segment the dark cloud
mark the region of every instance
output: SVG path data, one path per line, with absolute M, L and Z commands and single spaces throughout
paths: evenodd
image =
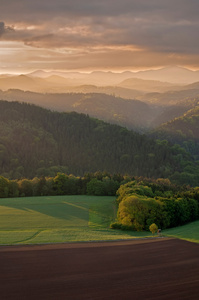
M 109 59 L 110 55 L 110 49 L 116 48 L 112 53 L 116 58 L 115 64 L 119 65 L 118 56 L 114 53 L 119 53 L 131 57 L 131 61 L 135 56 L 137 60 L 133 63 L 137 65 L 144 53 L 151 53 L 150 57 L 159 62 L 163 57 L 167 57 L 167 61 L 176 59 L 182 61 L 186 54 L 192 62 L 191 55 L 194 57 L 199 54 L 199 41 L 198 37 L 199 27 L 198 10 L 199 12 L 199 0 L 193 0 L 122 0 L 33 0 L 1 0 L 1 13 L 4 17 L 4 22 L 0 22 L 0 34 L 1 40 L 21 42 L 30 47 L 50 49 L 64 53 L 65 49 L 69 48 L 72 52 L 78 54 L 77 59 L 80 65 L 81 58 L 86 60 L 89 56 L 93 62 L 97 59 L 102 63 Z M 141 49 L 135 53 L 134 49 Z M 13 25 L 15 32 L 11 31 Z M 128 54 L 125 52 L 128 47 Z M 120 59 L 125 63 L 124 59 Z
M 161 51 L 182 51 L 190 53 L 199 51 L 199 41 L 198 36 L 199 24 L 197 12 L 199 11 L 199 1 L 193 0 L 188 1 L 182 0 L 169 0 L 165 1 L 159 0 L 122 0 L 86 0 L 82 1 L 78 0 L 42 0 L 44 1 L 36 0 L 32 1 L 28 0 L 8 0 L 1 5 L 1 10 L 8 22 L 15 23 L 17 35 L 14 39 L 24 40 L 27 44 L 44 46 L 64 47 L 68 44 L 75 46 L 79 43 L 85 44 L 86 43 L 91 46 L 98 44 L 113 45 L 136 45 L 140 47 L 148 48 Z M 34 30 L 17 30 L 17 24 L 26 24 L 26 26 L 39 25 L 42 27 Z M 5 28 L 4 23 L 1 24 L 0 33 L 4 33 Z M 87 34 L 81 30 L 81 26 L 87 29 Z M 43 39 L 43 45 L 41 37 L 48 37 L 48 44 L 46 38 Z
M 42 15 L 44 20 L 54 18 L 58 16 L 62 17 L 64 16 L 75 17 L 94 17 L 98 16 L 103 17 L 119 17 L 122 15 L 131 14 L 132 18 L 142 16 L 166 18 L 167 20 L 171 19 L 175 20 L 177 18 L 189 20 L 198 19 L 198 14 L 199 4 L 198 0 L 155 0 L 102 0 L 41 0 L 17 0 L 1 0 L 1 11 L 2 15 L 6 15 L 11 20 L 28 20 L 33 21 L 33 19 L 38 20 Z
M 5 31 L 5 26 L 3 22 L 0 22 L 0 37 Z
M 9 26 L 5 26 L 5 23 L 4 22 L 0 22 L 0 38 L 3 34 L 14 31 L 14 29 L 13 28 Z

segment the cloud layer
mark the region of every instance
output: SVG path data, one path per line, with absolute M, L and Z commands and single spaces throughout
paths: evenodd
M 39 66 L 44 69 L 48 63 L 48 68 L 93 69 L 120 69 L 147 68 L 175 64 L 199 68 L 199 41 L 198 37 L 199 27 L 198 13 L 199 9 L 199 0 L 193 0 L 149 0 L 83 0 L 30 0 L 2 0 L 0 6 L 2 19 L 0 23 L 0 46 L 3 42 L 0 52 L 4 57 L 4 67 L 9 64 L 5 50 L 5 43 L 18 45 L 24 54 L 24 59 L 18 62 L 24 68 L 34 68 Z

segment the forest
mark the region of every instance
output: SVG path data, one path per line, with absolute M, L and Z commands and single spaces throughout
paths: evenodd
M 14 102 L 0 101 L 0 174 L 4 177 L 10 179 L 20 179 L 24 178 L 31 179 L 35 177 L 54 177 L 59 172 L 69 174 L 76 176 L 82 176 L 86 173 L 99 171 L 132 176 L 141 176 L 155 178 L 168 178 L 176 184 L 182 184 L 197 185 L 199 181 L 199 175 L 198 166 L 190 153 L 178 145 L 174 145 L 166 141 L 156 140 L 127 129 L 117 125 L 112 125 L 96 119 L 91 118 L 87 115 L 74 112 L 68 113 L 61 113 L 48 110 L 30 104 Z
M 137 179 L 120 186 L 117 192 L 118 211 L 117 222 L 111 224 L 111 228 L 117 229 L 142 231 L 143 230 L 149 230 L 150 225 L 154 223 L 160 228 L 162 229 L 179 226 L 199 219 L 199 187 L 192 188 L 185 186 L 182 187 L 174 185 L 167 179 L 157 179 L 156 181 L 147 179 Z
M 165 139 L 173 143 L 177 143 L 192 155 L 196 161 L 199 160 L 199 106 L 195 106 L 195 107 L 189 110 L 180 117 L 177 118 L 158 127 L 152 132 L 151 133 L 151 137 Z
M 119 174 L 114 174 L 112 175 L 106 172 L 98 172 L 92 173 L 88 173 L 81 177 L 58 172 L 55 177 L 47 177 L 41 176 L 40 178 L 36 177 L 30 179 L 24 178 L 16 180 L 10 180 L 0 175 L 0 198 L 26 197 L 37 196 L 45 196 L 68 195 L 82 195 L 109 196 L 115 196 L 118 189 L 120 185 L 125 183 L 134 179 L 134 177 L 127 176 L 123 176 Z

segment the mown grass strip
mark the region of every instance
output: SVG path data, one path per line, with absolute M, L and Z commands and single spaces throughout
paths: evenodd
M 199 221 L 197 221 L 181 226 L 169 229 L 163 231 L 164 236 L 178 238 L 192 242 L 199 243 Z

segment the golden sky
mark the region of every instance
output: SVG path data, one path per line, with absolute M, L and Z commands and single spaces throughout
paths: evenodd
M 0 73 L 7 73 L 14 72 L 18 73 L 29 72 L 39 69 L 48 70 L 81 71 L 108 70 L 115 71 L 151 69 L 174 65 L 184 66 L 193 69 L 199 69 L 199 17 L 199 0 L 94 0 L 0 0 Z

